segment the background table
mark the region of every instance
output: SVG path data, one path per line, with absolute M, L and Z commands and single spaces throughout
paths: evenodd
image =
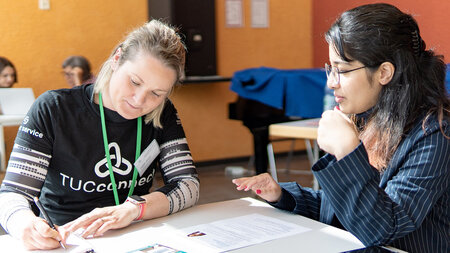
M 306 232 L 243 248 L 238 249 L 232 252 L 328 252 L 340 252 L 365 247 L 358 239 L 348 232 L 313 220 L 308 218 L 283 211 L 272 207 L 266 203 L 252 198 L 244 198 L 233 200 L 213 203 L 196 206 L 169 216 L 137 223 L 123 229 L 109 231 L 102 237 L 87 240 L 94 246 L 96 252 L 123 252 L 159 242 L 161 235 L 166 232 L 173 233 L 177 230 L 199 224 L 208 223 L 219 220 L 255 213 L 276 218 L 288 222 L 294 223 L 312 229 Z M 0 244 L 1 250 L 14 248 L 13 252 L 21 252 L 19 242 L 8 235 L 0 236 Z M 190 252 L 205 252 L 198 248 L 193 248 L 187 245 L 178 245 L 174 238 L 170 246 Z M 58 249 L 50 252 L 71 252 Z
M 20 125 L 26 115 L 0 115 L 0 160 L 1 158 L 0 169 L 2 171 L 6 170 L 6 156 L 4 132 L 4 126 L 9 126 Z
M 317 133 L 318 123 L 321 118 L 313 118 L 315 119 L 302 120 L 273 124 L 269 125 L 269 136 L 292 138 L 305 139 L 306 148 L 311 167 L 318 160 L 319 156 L 319 148 L 316 141 L 317 137 Z M 277 171 L 276 167 L 274 154 L 273 147 L 270 142 L 267 147 L 269 163 L 271 174 L 273 178 L 277 181 Z M 316 190 L 320 189 L 316 178 L 314 178 L 313 187 Z M 314 143 L 311 147 L 310 139 Z

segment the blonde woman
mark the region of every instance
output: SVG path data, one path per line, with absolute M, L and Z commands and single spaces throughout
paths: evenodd
M 110 229 L 115 229 L 127 226 L 134 220 L 150 219 L 167 215 L 192 206 L 196 203 L 199 197 L 199 180 L 176 109 L 168 98 L 173 88 L 184 75 L 185 49 L 179 37 L 173 29 L 158 21 L 153 20 L 130 33 L 122 43 L 117 46 L 103 66 L 94 85 L 85 85 L 73 88 L 46 92 L 36 100 L 19 130 L 0 193 L 0 220 L 3 227 L 12 235 L 22 240 L 27 249 L 48 249 L 57 248 L 70 232 L 83 228 L 82 236 L 100 236 Z M 46 221 L 33 213 L 25 196 L 38 196 L 49 216 L 59 228 L 60 232 L 50 228 Z M 161 171 L 164 182 L 163 186 L 150 193 L 152 182 L 157 170 Z

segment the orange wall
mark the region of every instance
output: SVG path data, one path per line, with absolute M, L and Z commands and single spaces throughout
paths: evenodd
M 412 14 L 418 22 L 422 38 L 426 43 L 428 48 L 434 48 L 437 53 L 444 55 L 446 62 L 450 62 L 450 20 L 449 15 L 450 5 L 450 1 L 434 0 L 421 1 L 401 0 L 386 0 L 382 2 L 390 3 L 394 5 L 404 12 Z M 322 67 L 324 63 L 328 61 L 328 48 L 323 35 L 328 29 L 341 12 L 363 4 L 381 2 L 379 1 L 357 0 L 342 0 L 338 1 L 313 1 L 313 31 L 314 53 L 314 67 Z
M 126 31 L 144 23 L 147 19 L 146 0 L 134 0 L 125 2 L 117 0 L 68 0 L 60 1 L 50 0 L 50 10 L 38 10 L 38 0 L 0 0 L 0 55 L 5 56 L 13 62 L 18 72 L 19 82 L 13 87 L 32 87 L 36 97 L 47 90 L 68 87 L 61 73 L 61 65 L 64 59 L 70 55 L 79 54 L 86 56 L 90 61 L 94 71 L 98 69 L 100 64 L 108 57 L 115 44 L 119 42 Z M 9 156 L 18 127 L 5 127 L 6 155 Z
M 60 1 L 50 0 L 50 10 L 38 10 L 38 0 L 16 0 L 12 1 L 0 0 L 0 31 L 2 32 L 0 42 L 0 54 L 9 58 L 17 68 L 20 82 L 14 87 L 32 87 L 36 96 L 47 90 L 67 87 L 61 72 L 61 64 L 68 55 L 79 54 L 86 56 L 90 60 L 94 71 L 106 59 L 112 49 L 121 39 L 125 32 L 145 22 L 147 16 L 146 1 L 129 1 L 125 4 L 118 0 L 70 0 Z
M 244 7 L 244 26 L 240 28 L 225 28 L 225 6 L 223 0 L 216 0 L 216 31 L 218 67 L 218 74 L 222 76 L 232 76 L 235 71 L 253 67 L 267 66 L 281 68 L 307 68 L 312 66 L 311 11 L 311 1 L 270 1 L 269 28 L 265 29 L 250 28 L 250 0 L 242 0 Z M 247 128 L 243 126 L 241 121 L 228 120 L 228 103 L 236 101 L 237 95 L 229 90 L 229 82 L 222 83 L 198 84 L 190 84 L 179 89 L 175 92 L 173 97 L 186 132 L 193 156 L 196 161 L 214 160 L 252 155 L 253 151 L 252 136 Z M 285 149 L 285 143 L 277 143 L 275 147 L 276 152 Z M 303 143 L 299 142 L 298 147 L 304 147 Z
M 68 55 L 79 54 L 84 55 L 91 61 L 92 67 L 96 71 L 125 33 L 147 20 L 147 0 L 120 1 L 116 0 L 66 0 L 62 1 L 50 0 L 51 10 L 38 10 L 38 0 L 0 0 L 0 54 L 9 58 L 17 67 L 20 82 L 14 87 L 33 87 L 36 97 L 47 90 L 67 87 L 61 74 L 61 63 Z M 225 0 L 216 0 L 216 31 L 218 67 L 218 73 L 223 76 L 231 76 L 235 71 L 252 67 L 267 66 L 281 68 L 307 68 L 312 66 L 313 59 L 312 48 L 312 0 L 292 1 L 270 1 L 269 28 L 265 29 L 250 28 L 250 0 L 243 0 L 245 26 L 241 28 L 225 28 Z M 204 84 L 191 84 L 178 88 L 172 98 L 177 107 L 185 129 L 194 159 L 198 161 L 205 161 L 251 155 L 253 146 L 250 132 L 238 121 L 228 120 L 227 104 L 236 99 L 237 95 L 230 91 L 228 82 Z M 10 150 L 18 127 L 7 127 L 5 133 L 8 154 Z M 277 150 L 281 150 L 287 145 L 283 145 Z

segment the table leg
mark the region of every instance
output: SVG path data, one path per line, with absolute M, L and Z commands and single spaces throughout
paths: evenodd
M 310 167 L 312 167 L 315 161 L 314 158 L 315 158 L 314 156 L 314 152 L 311 146 L 310 140 L 309 139 L 305 139 L 305 143 L 308 159 L 310 163 Z
M 6 169 L 6 155 L 4 135 L 4 129 L 3 125 L 0 125 L 0 160 L 1 158 L 0 165 L 0 171 L 5 171 Z
M 317 162 L 319 158 L 319 148 L 316 140 L 313 140 L 313 148 L 311 145 L 310 140 L 306 139 L 305 138 L 306 150 L 307 148 L 308 160 L 309 158 L 311 168 Z M 314 176 L 313 179 L 313 189 L 315 190 L 319 190 L 319 185 L 317 180 Z
M 312 147 L 309 139 L 305 139 L 306 151 L 307 151 L 308 159 L 310 163 L 310 167 L 312 167 L 319 158 L 319 148 L 316 140 L 313 140 L 313 145 Z M 270 172 L 275 181 L 278 182 L 277 175 L 276 163 L 273 149 L 273 145 L 270 141 L 267 145 L 267 152 L 269 164 Z M 319 185 L 317 180 L 313 175 L 313 189 L 315 190 L 319 190 Z
M 267 146 L 268 157 L 270 170 L 271 175 L 276 182 L 278 182 L 277 176 L 277 172 L 276 168 L 275 159 L 273 148 L 272 142 L 271 144 L 270 142 Z
M 268 161 L 267 146 L 269 142 L 269 138 L 268 127 L 262 127 L 260 128 L 256 128 L 251 131 L 253 135 L 254 139 L 254 144 L 255 166 L 255 173 L 257 174 L 261 174 L 267 172 L 268 166 Z
M 313 160 L 314 165 L 319 159 L 319 148 L 316 140 L 313 141 L 314 145 L 314 153 Z M 314 177 L 313 180 L 313 189 L 315 190 L 319 190 L 319 184 L 316 177 Z M 312 166 L 311 167 L 312 169 Z

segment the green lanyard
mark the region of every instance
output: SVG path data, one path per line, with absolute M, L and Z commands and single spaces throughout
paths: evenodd
M 102 99 L 102 95 L 103 94 L 99 93 L 99 104 L 101 119 L 103 138 L 105 151 L 105 155 L 107 159 L 108 166 L 111 182 L 113 189 L 114 197 L 116 205 L 120 205 L 119 200 L 116 182 L 114 177 L 112 164 L 109 151 L 109 146 L 107 136 L 105 120 L 103 105 Z M 135 160 L 138 160 L 141 150 L 141 146 L 142 124 L 142 117 L 137 117 L 137 128 L 136 147 Z M 131 196 L 134 190 L 135 184 L 137 177 L 138 172 L 136 167 L 134 165 L 134 169 L 132 181 L 128 195 Z

